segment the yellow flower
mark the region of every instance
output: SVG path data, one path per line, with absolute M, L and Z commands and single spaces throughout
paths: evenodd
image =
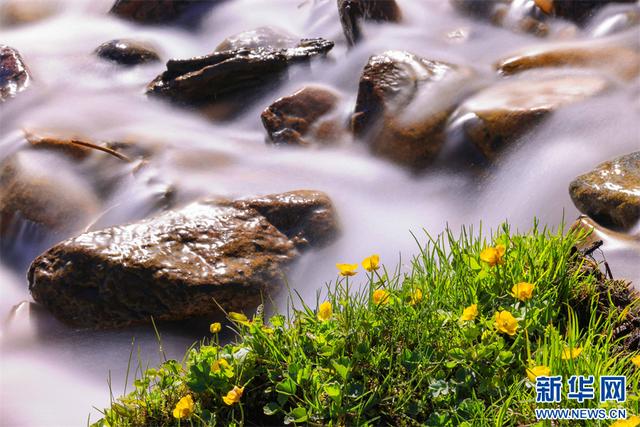
M 332 314 L 332 306 L 330 302 L 328 301 L 324 301 L 319 307 L 318 313 L 317 316 L 319 320 L 324 321 L 325 321 L 331 318 Z
M 173 411 L 174 418 L 180 419 L 189 417 L 193 413 L 194 409 L 194 403 L 191 395 L 187 395 L 182 397 L 176 405 Z
M 235 322 L 246 326 L 250 326 L 252 322 L 248 320 L 247 316 L 242 313 L 232 312 L 228 312 L 228 317 L 230 320 Z
M 372 296 L 374 304 L 379 305 L 383 304 L 387 304 L 389 301 L 389 292 L 383 289 L 379 289 L 375 291 L 374 291 Z
M 224 359 L 218 359 L 212 363 L 211 370 L 212 372 L 217 373 L 221 371 L 222 369 L 229 368 L 230 366 L 228 362 Z
M 262 331 L 267 334 L 272 334 L 274 333 L 274 329 L 266 326 L 262 326 Z
M 232 390 L 231 390 L 222 398 L 225 404 L 229 405 L 230 406 L 234 404 L 239 402 L 242 396 L 244 389 L 244 387 L 242 387 L 234 386 Z
M 572 348 L 568 347 L 565 347 L 562 352 L 561 359 L 564 360 L 574 359 L 578 357 L 581 353 L 583 348 L 579 347 Z
M 522 301 L 525 301 L 531 299 L 534 288 L 533 284 L 526 282 L 519 282 L 513 286 L 511 292 L 512 292 L 512 296 Z
M 518 321 L 510 312 L 506 311 L 503 311 L 496 313 L 495 325 L 498 331 L 502 333 L 505 333 L 511 336 L 515 335 L 518 327 Z
M 635 355 L 631 360 L 632 363 L 638 367 L 640 367 L 640 355 Z
M 421 289 L 415 289 L 411 297 L 410 304 L 411 305 L 415 305 L 420 302 L 423 298 L 423 293 Z
M 379 267 L 379 263 L 380 259 L 379 255 L 375 254 L 369 257 L 365 258 L 362 262 L 362 266 L 366 271 L 371 272 L 377 270 Z
M 539 376 L 550 376 L 552 370 L 548 367 L 543 365 L 538 365 L 540 366 L 536 366 L 529 368 L 526 369 L 526 374 L 530 381 L 535 382 L 536 382 L 536 378 Z
M 640 417 L 635 415 L 625 420 L 618 420 L 611 424 L 610 427 L 637 427 L 640 423 Z
M 481 251 L 480 256 L 481 261 L 488 263 L 492 267 L 498 264 L 502 264 L 503 262 L 502 258 L 504 254 L 506 249 L 504 245 L 498 245 L 495 247 L 487 247 Z
M 210 331 L 212 334 L 216 334 L 220 332 L 221 330 L 221 323 L 217 322 L 215 322 L 210 325 Z
M 477 304 L 472 304 L 464 309 L 462 315 L 459 319 L 461 321 L 469 321 L 473 320 L 477 317 L 478 313 Z
M 341 264 L 340 263 L 336 264 L 336 266 L 339 271 L 339 274 L 346 277 L 347 276 L 353 276 L 357 274 L 357 272 L 358 264 Z

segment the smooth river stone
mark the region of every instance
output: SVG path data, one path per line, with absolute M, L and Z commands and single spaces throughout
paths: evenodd
M 640 151 L 618 157 L 599 165 L 593 170 L 576 178 L 570 185 L 569 189 L 572 200 L 578 209 L 604 226 L 610 227 L 621 230 L 630 230 L 640 219 Z
M 474 73 L 470 69 L 443 62 L 426 59 L 405 51 L 388 51 L 380 55 L 372 56 L 365 67 L 360 80 L 355 110 L 352 119 L 352 127 L 355 135 L 366 141 L 374 154 L 414 170 L 418 170 L 426 168 L 438 154 L 445 142 L 445 129 L 448 117 L 468 90 L 468 85 Z
M 335 215 L 328 197 L 321 192 L 301 191 L 235 201 L 207 200 L 194 203 L 180 210 L 172 211 L 139 222 L 86 233 L 58 244 L 34 260 L 28 274 L 30 290 L 35 301 L 45 306 L 59 319 L 75 327 L 96 328 L 120 327 L 149 321 L 151 317 L 157 320 L 177 320 L 220 313 L 217 303 L 227 311 L 251 310 L 261 303 L 265 294 L 276 289 L 283 281 L 286 268 L 299 254 L 299 250 L 311 244 L 326 244 L 335 234 Z
M 30 74 L 21 56 L 18 51 L 8 46 L 0 44 L 0 103 L 14 97 L 20 92 L 24 90 L 30 85 L 31 81 Z
M 115 39 L 104 43 L 95 50 L 96 55 L 101 58 L 125 66 L 130 66 L 160 61 L 160 58 L 154 47 L 146 43 L 140 41 L 129 39 Z
M 512 80 L 500 83 L 483 90 L 466 100 L 452 116 L 451 121 L 453 129 L 461 129 L 465 140 L 470 141 L 486 160 L 493 160 L 505 149 L 521 136 L 538 124 L 552 112 L 563 106 L 578 102 L 603 92 L 610 84 L 603 78 L 595 76 L 562 76 L 533 80 Z
M 343 30 L 345 36 L 349 45 L 353 46 L 363 38 L 361 26 L 361 21 L 388 22 L 400 22 L 402 18 L 402 13 L 395 0 L 386 0 L 382 1 L 376 0 L 339 0 L 337 1 L 340 20 Z

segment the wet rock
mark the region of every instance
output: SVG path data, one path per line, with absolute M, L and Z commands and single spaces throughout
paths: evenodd
M 129 39 L 115 39 L 102 44 L 95 51 L 96 55 L 103 59 L 127 66 L 131 66 L 146 63 L 159 61 L 160 57 L 153 47 L 143 42 Z
M 339 100 L 339 95 L 333 91 L 320 87 L 309 86 L 302 89 L 289 96 L 283 97 L 277 100 L 263 111 L 261 115 L 262 122 L 268 133 L 269 139 L 273 144 L 296 145 L 308 145 L 313 141 L 328 143 L 334 142 L 340 132 L 340 126 L 335 115 L 335 111 Z
M 21 56 L 17 50 L 5 45 L 0 45 L 0 102 L 3 102 L 10 98 L 14 97 L 18 93 L 24 90 L 30 85 L 31 81 L 30 74 Z
M 471 142 L 485 160 L 493 160 L 506 148 L 528 131 L 537 125 L 551 113 L 560 107 L 580 101 L 604 91 L 609 85 L 606 79 L 594 76 L 562 76 L 535 80 L 514 80 L 500 83 L 479 92 L 465 101 L 451 117 L 452 129 L 459 129 L 467 142 Z
M 156 25 L 165 24 L 183 24 L 186 26 L 193 26 L 198 24 L 203 16 L 214 6 L 221 0 L 201 0 L 197 1 L 191 0 L 116 0 L 110 11 L 110 13 L 125 19 L 142 24 Z
M 596 13 L 596 11 L 610 3 L 634 3 L 636 0 L 536 0 L 536 3 L 544 4 L 547 6 L 542 8 L 547 14 L 573 21 L 579 24 L 583 24 Z
M 371 0 L 337 0 L 340 19 L 345 36 L 349 45 L 353 46 L 363 38 L 360 21 L 393 22 L 400 22 L 402 14 L 395 0 L 387 0 L 383 1 Z
M 163 97 L 180 104 L 201 107 L 223 103 L 227 101 L 237 104 L 246 105 L 247 101 L 256 95 L 256 91 L 270 87 L 285 77 L 288 68 L 295 64 L 308 63 L 312 58 L 324 56 L 333 46 L 333 42 L 322 39 L 304 39 L 296 46 L 283 49 L 264 48 L 232 50 L 217 52 L 205 56 L 181 60 L 168 60 L 167 70 L 148 85 L 147 92 L 150 95 Z
M 572 200 L 578 209 L 604 226 L 622 230 L 631 229 L 640 219 L 640 151 L 616 158 L 598 165 L 594 170 L 578 177 L 571 183 L 569 189 Z
M 309 246 L 322 246 L 333 240 L 340 230 L 337 221 L 337 215 L 330 199 L 325 193 L 311 190 L 299 190 L 291 192 L 276 194 L 237 201 L 232 206 L 244 209 L 248 208 L 255 209 L 279 230 L 295 243 L 297 248 L 303 249 Z
M 230 36 L 217 46 L 215 52 L 243 49 L 254 49 L 261 48 L 284 49 L 295 45 L 297 41 L 295 37 L 283 30 L 278 28 L 268 26 L 264 26 L 252 30 L 246 31 Z
M 623 46 L 591 42 L 586 43 L 582 42 L 569 44 L 557 47 L 543 47 L 531 49 L 508 57 L 499 61 L 496 65 L 498 72 L 504 75 L 511 75 L 532 69 L 555 67 L 567 67 L 586 68 L 602 70 L 627 80 L 632 79 L 640 75 L 640 55 L 636 50 Z
M 89 185 L 61 159 L 56 159 L 45 153 L 23 151 L 15 154 L 0 164 L 0 252 L 10 258 L 17 256 L 24 256 L 31 246 L 41 244 L 86 226 L 99 211 L 100 203 Z
M 0 6 L 0 24 L 7 27 L 17 26 L 21 25 L 34 23 L 47 18 L 55 14 L 58 10 L 58 6 L 55 2 L 44 0 L 5 0 Z
M 491 23 L 494 25 L 515 31 L 529 33 L 540 37 L 549 35 L 549 25 L 545 21 L 546 15 L 540 10 L 546 6 L 544 1 L 522 0 L 515 1 L 507 0 L 449 0 L 455 9 L 462 13 Z
M 593 37 L 604 37 L 621 32 L 640 25 L 640 8 L 637 6 L 634 7 L 630 7 L 625 10 L 621 10 L 617 7 L 609 13 L 604 13 L 593 20 L 589 25 L 590 30 L 589 31 Z
M 372 56 L 365 67 L 360 80 L 355 110 L 352 120 L 352 128 L 355 135 L 366 140 L 374 154 L 415 170 L 427 167 L 441 149 L 445 141 L 445 128 L 447 119 L 464 93 L 473 73 L 468 69 L 447 63 L 425 59 L 404 51 L 388 51 L 381 55 Z
M 180 210 L 167 212 L 159 216 L 136 223 L 84 234 L 60 243 L 37 258 L 31 266 L 28 275 L 30 289 L 35 301 L 46 306 L 56 317 L 74 326 L 97 328 L 119 327 L 149 321 L 150 317 L 159 320 L 175 320 L 218 313 L 215 301 L 226 310 L 241 311 L 256 307 L 262 300 L 263 293 L 272 290 L 283 281 L 283 270 L 299 254 L 295 242 L 282 232 L 291 232 L 293 239 L 300 234 L 309 236 L 316 232 L 306 228 L 316 226 L 315 214 L 296 219 L 293 213 L 286 214 L 287 203 L 296 212 L 311 213 L 317 210 L 315 206 L 301 203 L 293 196 L 277 195 L 242 202 L 216 201 L 211 200 L 194 203 Z M 258 209 L 264 209 L 264 216 Z

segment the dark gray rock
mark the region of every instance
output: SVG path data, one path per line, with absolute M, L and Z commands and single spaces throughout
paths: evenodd
M 107 42 L 99 46 L 95 51 L 96 55 L 103 59 L 117 63 L 121 65 L 130 66 L 159 61 L 160 58 L 154 47 L 145 43 L 139 41 L 128 39 L 116 39 Z
M 361 21 L 392 22 L 399 22 L 402 18 L 402 13 L 395 0 L 386 0 L 382 1 L 376 0 L 337 0 L 340 19 L 345 36 L 349 45 L 354 46 L 363 36 L 361 26 Z
M 10 98 L 15 97 L 20 92 L 24 90 L 30 85 L 31 77 L 29 72 L 21 56 L 17 50 L 5 45 L 0 45 L 0 102 L 3 102 Z

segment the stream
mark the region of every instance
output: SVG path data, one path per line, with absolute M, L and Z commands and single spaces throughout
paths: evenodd
M 290 286 L 309 301 L 336 275 L 335 262 L 357 262 L 375 252 L 389 269 L 400 263 L 405 270 L 418 249 L 412 234 L 424 242 L 423 228 L 432 234 L 470 224 L 487 232 L 506 220 L 523 232 L 531 227 L 534 217 L 549 227 L 569 226 L 579 215 L 567 191 L 571 180 L 609 159 L 640 149 L 640 78 L 616 79 L 612 90 L 559 109 L 523 137 L 497 161 L 480 171 L 460 163 L 437 164 L 417 174 L 370 153 L 365 144 L 347 137 L 327 147 L 276 147 L 266 143 L 260 113 L 275 100 L 311 83 L 329 86 L 342 96 L 338 114 L 345 123 L 354 109 L 361 72 L 369 57 L 391 49 L 403 49 L 423 57 L 471 67 L 486 86 L 501 79 L 492 68 L 496 61 L 526 47 L 595 38 L 589 27 L 577 28 L 559 20 L 550 24 L 554 33 L 545 38 L 496 26 L 458 12 L 442 0 L 398 0 L 403 16 L 402 23 L 365 23 L 366 37 L 352 49 L 346 45 L 335 0 L 228 0 L 210 10 L 196 30 L 170 26 L 143 26 L 107 14 L 114 0 L 72 0 L 56 3 L 56 13 L 38 22 L 0 29 L 0 42 L 19 50 L 32 75 L 31 87 L 0 107 L 0 162 L 24 146 L 23 130 L 85 137 L 99 141 L 131 141 L 154 152 L 153 164 L 129 179 L 122 180 L 92 215 L 92 228 L 121 224 L 147 217 L 158 194 L 172 187 L 178 206 L 208 195 L 239 197 L 307 189 L 328 193 L 337 211 L 342 234 L 328 246 L 308 251 L 295 263 L 287 278 Z M 26 278 L 29 263 L 56 241 L 33 244 L 20 240 L 24 229 L 0 245 L 8 249 L 0 262 L 0 424 L 8 426 L 80 426 L 101 417 L 96 409 L 109 405 L 109 384 L 117 397 L 125 390 L 129 355 L 133 354 L 133 365 L 153 366 L 162 360 L 155 332 L 150 325 L 107 331 L 75 330 L 59 322 L 31 299 Z M 213 121 L 200 114 L 145 95 L 144 87 L 165 69 L 165 60 L 209 54 L 228 36 L 262 26 L 278 27 L 298 39 L 320 37 L 337 42 L 327 60 L 292 69 L 287 80 L 269 91 L 230 120 Z M 101 43 L 118 38 L 145 40 L 157 48 L 162 61 L 126 68 L 102 60 L 92 53 Z M 640 282 L 640 243 L 605 237 L 604 251 L 614 276 Z M 165 356 L 180 359 L 190 344 L 208 334 L 207 323 L 193 321 L 158 324 Z M 31 162 L 34 175 L 43 169 L 58 170 L 68 192 L 77 195 L 87 192 L 89 179 L 64 178 L 69 161 L 40 153 Z M 637 26 L 606 37 L 639 49 L 640 31 Z M 640 234 L 638 223 L 628 234 Z M 286 297 L 277 302 L 286 309 Z M 127 380 L 130 388 L 135 367 Z

